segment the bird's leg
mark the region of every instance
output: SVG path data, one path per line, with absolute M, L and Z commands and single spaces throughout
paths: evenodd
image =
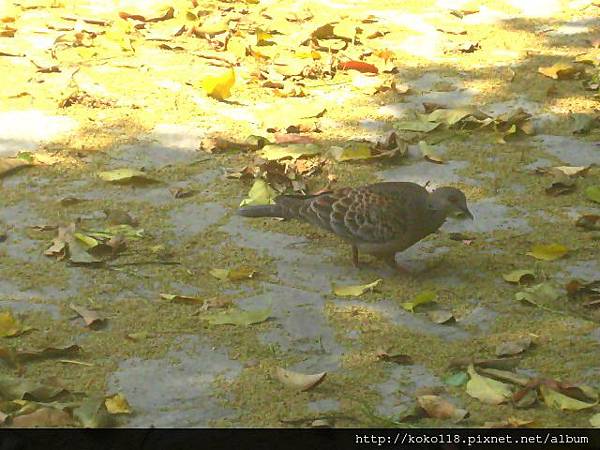
M 354 266 L 355 267 L 359 267 L 358 252 L 358 248 L 354 245 L 352 245 L 352 262 Z
M 411 270 L 397 263 L 395 257 L 395 253 L 390 253 L 392 254 L 387 254 L 383 256 L 383 260 L 389 267 L 402 274 L 407 275 L 411 274 Z

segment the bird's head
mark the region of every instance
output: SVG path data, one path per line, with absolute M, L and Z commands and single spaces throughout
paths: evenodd
M 467 206 L 466 198 L 463 192 L 456 188 L 445 186 L 447 187 L 441 187 L 437 189 L 430 194 L 431 198 L 431 206 L 435 209 L 444 213 L 446 217 L 451 216 L 461 218 L 468 218 L 473 220 L 473 216 Z

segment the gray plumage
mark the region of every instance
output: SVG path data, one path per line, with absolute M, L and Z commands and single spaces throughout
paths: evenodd
M 358 250 L 384 259 L 387 263 L 395 265 L 394 253 L 404 250 L 439 229 L 449 215 L 459 213 L 471 218 L 464 194 L 458 189 L 450 187 L 441 187 L 430 193 L 423 186 L 406 182 L 384 182 L 353 188 L 344 188 L 311 196 L 298 196 L 286 195 L 277 197 L 273 205 L 246 206 L 238 210 L 239 214 L 246 217 L 276 217 L 301 220 L 334 233 L 353 246 L 353 263 L 358 266 Z

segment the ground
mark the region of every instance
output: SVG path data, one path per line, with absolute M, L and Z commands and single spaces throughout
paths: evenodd
M 63 411 L 73 425 L 91 425 L 74 412 L 85 399 L 101 399 L 117 425 L 182 427 L 187 426 L 453 426 L 488 426 L 493 423 L 545 426 L 588 426 L 598 411 L 600 332 L 596 290 L 571 292 L 564 287 L 575 278 L 586 284 L 600 279 L 598 226 L 575 226 L 579 217 L 599 215 L 593 192 L 599 181 L 600 148 L 597 142 L 599 5 L 591 1 L 310 1 L 144 2 L 96 2 L 35 0 L 5 3 L 0 32 L 0 312 L 21 322 L 0 341 L 0 364 L 8 366 L 0 387 L 0 420 L 9 424 L 43 406 Z M 234 212 L 252 187 L 254 174 L 279 190 L 313 192 L 330 187 L 399 180 L 460 187 L 466 194 L 475 221 L 449 220 L 443 229 L 396 257 L 413 275 L 398 275 L 366 255 L 361 268 L 351 266 L 350 250 L 335 237 L 293 221 L 242 218 Z M 106 209 L 126 210 L 143 232 L 138 240 L 126 234 L 127 248 L 97 264 L 74 264 L 72 249 L 45 255 L 60 227 L 76 222 L 81 232 L 108 228 Z M 512 395 L 527 385 L 539 398 L 525 408 L 508 394 L 494 400 L 498 386 L 474 392 L 477 373 L 457 383 L 471 361 L 497 359 L 497 345 L 526 339 L 532 345 L 506 355 L 520 358 L 512 373 L 526 378 L 523 384 L 506 382 Z M 318 147 L 318 155 L 287 161 L 301 182 L 279 181 L 257 155 L 256 135 L 273 142 L 298 130 Z M 427 110 L 478 108 L 494 123 L 443 123 L 432 132 L 410 132 L 405 124 Z M 355 142 L 362 150 L 392 130 L 405 147 L 393 157 L 337 161 L 329 150 Z M 328 372 L 321 384 L 305 391 L 282 384 L 275 375 L 278 367 L 305 374 Z M 247 325 L 219 325 L 206 318 L 237 310 L 269 309 L 268 319 Z M 98 174 L 119 168 L 141 170 L 159 183 L 110 183 Z M 33 396 L 29 387 L 11 391 L 6 386 L 24 381 L 62 385 L 67 398 Z M 531 270 L 535 285 L 551 291 L 549 295 L 531 294 L 531 285 L 506 282 L 502 276 L 518 269 Z M 351 298 L 334 294 L 333 286 L 360 285 L 382 279 L 376 288 Z M 72 346 L 79 350 L 52 357 L 23 358 L 18 352 Z M 467 416 L 422 406 L 428 394 L 469 412 Z M 241 280 L 218 279 L 210 271 L 243 267 L 256 273 Z M 100 326 L 87 326 L 70 305 L 94 311 L 104 318 Z M 203 82 L 211 76 L 224 85 L 231 64 L 236 81 L 224 95 Z M 559 255 L 528 255 L 536 245 L 560 244 Z M 401 305 L 431 292 L 436 300 L 409 311 Z M 103 400 L 119 392 L 131 407 L 113 408 Z M 580 174 L 570 177 L 542 168 L 577 166 Z M 451 311 L 454 320 L 437 324 L 431 311 Z M 520 108 L 527 114 L 511 128 L 504 119 Z M 160 293 L 194 297 L 198 302 L 167 301 Z M 568 184 L 561 196 L 548 189 L 556 180 Z M 553 77 L 542 73 L 558 62 L 567 66 Z M 9 172 L 2 167 L 17 160 L 32 164 Z M 327 23 L 345 23 L 333 32 L 314 32 Z M 315 173 L 300 172 L 298 160 L 315 165 Z M 442 164 L 422 157 L 432 147 Z M 347 61 L 360 62 L 356 71 L 344 67 Z M 473 364 L 486 381 L 495 377 Z M 54 423 L 30 417 L 29 425 Z M 554 402 L 545 385 L 562 397 Z

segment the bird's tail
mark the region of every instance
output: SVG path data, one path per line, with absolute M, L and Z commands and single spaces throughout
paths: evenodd
M 257 205 L 245 206 L 238 209 L 237 213 L 242 216 L 247 217 L 277 217 L 287 219 L 297 218 L 299 214 L 299 210 L 303 205 L 305 199 L 302 197 L 286 196 L 280 196 L 275 199 L 275 204 L 267 205 Z

